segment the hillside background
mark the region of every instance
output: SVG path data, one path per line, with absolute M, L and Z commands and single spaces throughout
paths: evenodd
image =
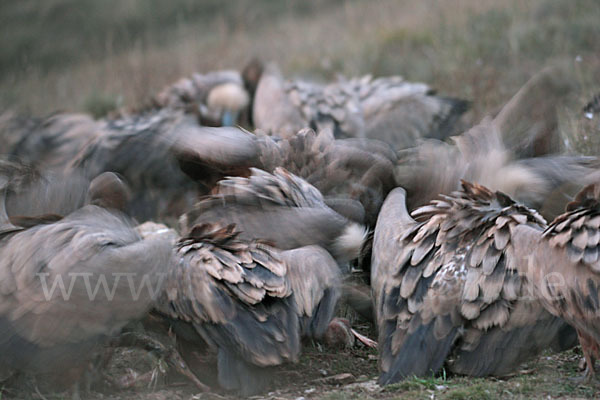
M 583 100 L 591 97 L 599 87 L 600 77 L 593 72 L 600 63 L 600 2 L 596 0 L 424 0 L 414 1 L 392 0 L 245 0 L 233 1 L 209 0 L 2 0 L 0 11 L 0 110 L 12 109 L 22 113 L 42 115 L 57 111 L 89 111 L 99 116 L 113 108 L 139 104 L 165 85 L 187 74 L 225 68 L 241 68 L 252 57 L 278 62 L 286 76 L 301 76 L 319 80 L 332 78 L 339 73 L 349 76 L 370 73 L 376 75 L 401 74 L 407 79 L 428 82 L 441 93 L 473 100 L 473 118 L 492 112 L 512 95 L 532 74 L 548 64 L 578 59 Z

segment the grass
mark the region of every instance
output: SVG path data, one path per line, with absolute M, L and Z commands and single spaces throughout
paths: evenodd
M 186 74 L 220 68 L 239 68 L 254 55 L 278 62 L 286 75 L 299 75 L 319 79 L 329 79 L 340 73 L 351 75 L 370 73 L 377 75 L 402 74 L 408 79 L 428 82 L 442 93 L 474 100 L 473 118 L 477 119 L 501 105 L 534 73 L 547 64 L 581 57 L 581 85 L 587 97 L 598 89 L 598 75 L 589 72 L 600 65 L 600 25 L 600 3 L 594 0 L 574 0 L 567 2 L 556 0 L 507 0 L 501 3 L 491 0 L 456 0 L 445 2 L 426 0 L 419 2 L 384 0 L 375 3 L 357 0 L 310 0 L 302 2 L 276 2 L 268 0 L 230 2 L 181 0 L 166 2 L 155 0 L 103 1 L 49 0 L 41 4 L 32 0 L 6 1 L 0 12 L 0 44 L 3 50 L 0 56 L 0 107 L 43 115 L 57 110 L 90 111 L 99 116 L 111 109 L 106 104 L 121 99 L 123 105 L 132 106 L 141 104 L 165 85 Z

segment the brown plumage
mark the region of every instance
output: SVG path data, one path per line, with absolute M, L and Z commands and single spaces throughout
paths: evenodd
M 272 368 L 285 362 L 294 362 L 298 360 L 301 336 L 321 338 L 333 316 L 335 305 L 339 296 L 339 272 L 336 263 L 322 248 L 311 246 L 285 251 L 280 251 L 261 241 L 240 239 L 234 225 L 201 224 L 193 227 L 188 235 L 178 240 L 175 246 L 175 261 L 169 271 L 164 289 L 156 302 L 155 311 L 167 319 L 182 343 L 188 344 L 183 352 L 184 356 L 207 345 L 218 352 L 218 378 L 220 386 L 248 395 L 262 391 L 268 383 Z M 195 371 L 198 376 L 202 376 L 202 371 Z
M 454 144 L 430 140 L 400 153 L 396 176 L 397 184 L 406 189 L 408 194 L 408 206 L 410 210 L 426 204 L 440 194 L 448 194 L 458 189 L 460 179 L 481 183 L 493 190 L 499 190 L 530 206 L 544 211 L 544 217 L 552 218 L 556 216 L 557 209 L 562 210 L 569 196 L 574 194 L 572 185 L 584 185 L 588 175 L 597 169 L 597 161 L 575 157 L 559 156 L 559 152 L 564 148 L 558 124 L 556 109 L 568 95 L 572 86 L 572 80 L 564 70 L 558 67 L 546 68 L 531 78 L 504 106 L 494 118 L 486 117 L 476 126 L 453 138 Z
M 251 170 L 252 175 L 247 178 L 238 177 L 220 181 L 214 193 L 197 203 L 194 209 L 183 216 L 182 221 L 184 229 L 199 223 L 218 221 L 225 223 L 235 223 L 240 232 L 240 237 L 247 239 L 262 239 L 270 241 L 277 247 L 283 249 L 290 249 L 313 244 L 325 247 L 339 262 L 345 262 L 358 257 L 366 234 L 366 228 L 342 216 L 326 205 L 323 196 L 313 185 L 283 169 L 277 168 L 272 174 L 256 169 Z
M 229 174 L 254 163 L 257 158 L 255 140 L 248 133 L 235 129 L 216 131 L 211 128 L 201 127 L 180 112 L 166 109 L 141 114 L 102 121 L 102 135 L 87 143 L 69 165 L 69 171 L 79 171 L 87 177 L 94 177 L 103 172 L 111 171 L 122 175 L 131 187 L 132 194 L 127 211 L 139 220 L 175 218 L 191 207 L 199 195 L 207 193 L 218 180 Z
M 545 231 L 522 228 L 515 230 L 516 252 L 519 257 L 520 265 L 532 285 L 534 294 L 539 298 L 546 309 L 553 314 L 562 317 L 577 330 L 587 365 L 586 375 L 588 379 L 595 376 L 594 364 L 600 355 L 598 348 L 600 341 L 600 305 L 598 295 L 600 280 L 599 244 L 600 238 L 600 186 L 596 184 L 588 186 L 577 195 L 574 201 L 568 205 L 565 213 L 555 219 Z
M 30 218 L 34 220 L 42 216 L 61 216 L 66 215 L 82 207 L 86 203 L 90 181 L 78 173 L 68 174 L 52 171 L 46 171 L 17 159 L 12 157 L 8 159 L 0 157 L 0 174 L 8 179 L 4 191 L 3 205 L 9 219 L 20 218 L 22 223 L 24 218 Z
M 448 358 L 450 371 L 476 376 L 508 374 L 524 361 L 550 345 L 569 346 L 569 332 L 564 322 L 544 312 L 538 301 L 523 298 L 526 286 L 517 272 L 512 229 L 521 225 L 541 228 L 546 223 L 537 213 L 512 201 L 509 197 L 499 192 L 492 192 L 482 186 L 463 182 L 462 190 L 441 198 L 413 212 L 414 221 L 406 210 L 404 189 L 397 188 L 387 198 L 380 214 L 374 235 L 371 277 L 379 332 L 381 384 L 390 384 L 411 375 L 424 376 L 437 372 Z
M 393 168 L 396 161 L 396 155 L 389 145 L 376 140 L 366 139 L 335 139 L 331 132 L 327 130 L 316 132 L 311 129 L 303 129 L 287 139 L 280 140 L 275 138 L 262 136 L 258 138 L 261 169 L 272 171 L 277 167 L 282 167 L 313 185 L 327 198 L 347 199 L 361 203 L 365 213 L 364 224 L 374 225 L 380 207 L 387 193 L 396 185 Z
M 80 378 L 93 352 L 107 337 L 117 334 L 124 325 L 143 316 L 151 306 L 153 290 L 160 290 L 160 273 L 164 271 L 171 253 L 170 242 L 160 239 L 144 240 L 134 231 L 129 218 L 117 211 L 89 205 L 72 212 L 65 217 L 31 216 L 22 227 L 19 218 L 9 220 L 4 207 L 4 189 L 12 178 L 0 174 L 0 227 L 0 309 L 0 369 L 36 375 L 40 382 L 61 385 L 72 383 Z
M 287 138 L 306 126 L 318 130 L 326 128 L 333 130 L 336 138 L 365 138 L 378 139 L 388 143 L 397 149 L 414 146 L 418 139 L 428 137 L 441 139 L 457 132 L 457 122 L 468 106 L 467 102 L 435 95 L 433 90 L 426 84 L 408 82 L 397 76 L 373 79 L 370 75 L 348 80 L 340 79 L 336 82 L 324 85 L 299 80 L 293 81 L 284 81 L 275 65 L 268 65 L 264 69 L 254 97 L 253 116 L 255 127 L 270 133 Z
M 377 140 L 363 139 L 335 139 L 330 131 L 324 130 L 317 133 L 310 129 L 304 129 L 286 139 L 266 136 L 258 132 L 254 135 L 238 128 L 189 128 L 195 135 L 186 135 L 175 143 L 178 158 L 186 160 L 187 172 L 189 176 L 202 178 L 209 166 L 220 171 L 227 171 L 232 175 L 248 175 L 248 167 L 256 167 L 272 173 L 276 168 L 281 167 L 302 178 L 315 187 L 325 196 L 327 202 L 353 220 L 371 225 L 375 222 L 378 211 L 385 196 L 395 185 L 393 168 L 396 161 L 395 152 L 386 144 Z M 215 137 L 211 142 L 206 137 Z

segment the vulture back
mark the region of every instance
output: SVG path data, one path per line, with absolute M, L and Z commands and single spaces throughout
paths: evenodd
M 320 192 L 314 187 L 302 179 L 289 173 L 283 169 L 277 168 L 272 174 L 256 169 L 251 170 L 252 175 L 247 178 L 239 177 L 226 179 L 220 182 L 215 193 L 201 200 L 194 209 L 182 218 L 184 228 L 201 222 L 219 221 L 223 223 L 235 223 L 240 232 L 240 238 L 268 240 L 281 249 L 291 249 L 313 244 L 319 245 L 325 248 L 339 261 L 344 262 L 357 257 L 361 250 L 365 234 L 364 228 L 339 214 L 327 206 Z
M 507 195 L 462 181 L 462 190 L 418 209 L 412 214 L 416 221 L 409 216 L 404 205 L 404 192 L 396 189 L 385 202 L 374 236 L 372 267 L 372 280 L 380 338 L 380 383 L 389 384 L 411 375 L 425 376 L 438 371 L 451 353 L 454 359 L 450 365 L 451 371 L 477 376 L 507 374 L 528 358 L 556 341 L 556 337 L 563 334 L 565 323 L 543 312 L 539 302 L 525 298 L 527 288 L 518 272 L 511 231 L 517 225 L 544 226 L 545 222 L 537 213 L 512 201 Z

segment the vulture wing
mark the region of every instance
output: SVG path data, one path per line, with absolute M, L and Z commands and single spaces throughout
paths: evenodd
M 468 104 L 464 101 L 435 96 L 426 84 L 406 82 L 399 76 L 374 79 L 370 76 L 366 76 L 349 80 L 341 79 L 336 82 L 324 85 L 298 80 L 286 82 L 271 67 L 264 72 L 258 87 L 254 105 L 254 119 L 257 128 L 288 138 L 301 128 L 310 127 L 317 130 L 328 129 L 332 131 L 336 138 L 363 138 L 380 139 L 397 149 L 416 145 L 416 139 L 427 137 L 444 138 L 455 132 L 455 125 L 458 119 L 466 110 Z
M 268 380 L 270 373 L 268 368 L 299 359 L 301 335 L 314 336 L 321 335 L 332 317 L 338 293 L 337 285 L 339 278 L 336 264 L 326 251 L 314 246 L 281 252 L 261 242 L 239 240 L 233 226 L 221 227 L 217 225 L 203 224 L 194 226 L 189 236 L 179 240 L 177 254 L 179 261 L 171 269 L 165 289 L 157 304 L 158 311 L 171 318 L 192 324 L 197 332 L 205 341 L 218 349 L 219 384 L 228 389 L 235 389 L 246 395 L 260 391 Z
M 327 197 L 346 198 L 361 203 L 365 211 L 366 223 L 373 225 L 385 196 L 395 185 L 395 181 L 393 167 L 396 161 L 396 155 L 389 145 L 379 141 L 366 139 L 335 140 L 330 131 L 323 130 L 318 133 L 310 129 L 306 129 L 287 139 L 278 141 L 270 138 L 261 138 L 261 156 L 263 168 L 270 171 L 280 166 L 301 177 L 321 191 Z
M 101 123 L 95 121 L 87 115 L 79 114 L 59 114 L 43 119 L 22 118 L 6 113 L 0 117 L 0 135 L 6 153 L 17 157 L 25 162 L 32 163 L 43 170 L 64 170 L 87 142 L 97 137 L 102 131 Z
M 420 223 L 410 219 L 403 203 L 403 192 L 399 191 L 385 203 L 380 218 L 382 230 L 377 225 L 374 239 L 372 275 L 382 350 L 380 382 L 387 384 L 411 375 L 422 376 L 437 372 L 449 355 L 454 354 L 453 371 L 473 375 L 506 374 L 530 356 L 554 341 L 564 324 L 546 313 L 540 314 L 541 307 L 536 301 L 531 304 L 521 299 L 526 293 L 517 270 L 510 230 L 517 225 L 541 226 L 545 221 L 536 213 L 515 203 L 502 193 L 494 193 L 481 186 L 463 182 L 463 189 L 417 210 L 412 214 Z M 544 343 L 536 347 L 529 342 L 538 337 L 546 337 Z
M 292 249 L 312 244 L 323 245 L 338 261 L 345 261 L 355 258 L 361 250 L 364 239 L 364 228 L 350 221 L 327 206 L 320 192 L 314 187 L 302 179 L 279 168 L 272 174 L 252 168 L 252 175 L 248 178 L 232 178 L 219 182 L 217 192 L 199 202 L 193 211 L 186 214 L 183 219 L 183 225 L 188 227 L 201 222 L 209 222 L 234 223 L 240 231 L 240 237 L 248 239 L 263 239 L 274 243 L 276 247 L 283 249 Z
M 544 69 L 530 79 L 509 101 L 494 119 L 494 123 L 501 133 L 505 146 L 519 158 L 541 156 L 560 152 L 563 147 L 562 137 L 560 133 L 557 109 L 572 92 L 575 87 L 575 79 L 562 67 L 553 66 Z

